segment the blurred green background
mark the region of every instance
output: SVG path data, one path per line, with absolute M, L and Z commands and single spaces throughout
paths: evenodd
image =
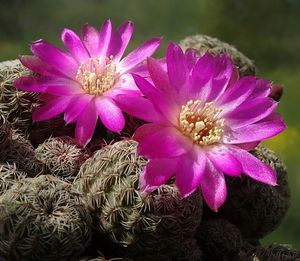
M 290 209 L 283 222 L 277 230 L 262 240 L 263 244 L 272 243 L 290 244 L 300 250 L 300 188 L 300 146 L 299 137 L 300 123 L 299 119 L 300 87 L 300 0 L 191 0 L 187 1 L 177 0 L 153 0 L 149 1 L 135 0 L 41 0 L 0 0 L 0 61 L 15 59 L 21 54 L 30 54 L 29 45 L 33 40 L 44 39 L 63 48 L 60 38 L 61 31 L 66 27 L 80 33 L 82 25 L 87 22 L 99 28 L 105 20 L 111 19 L 115 27 L 127 20 L 131 20 L 135 25 L 135 30 L 128 51 L 132 50 L 151 37 L 163 37 L 163 43 L 155 55 L 164 56 L 166 47 L 170 40 L 178 42 L 187 36 L 199 33 L 215 37 L 234 46 L 248 57 L 254 61 L 259 71 L 259 78 L 267 78 L 275 83 L 284 85 L 284 94 L 278 107 L 277 111 L 283 115 L 289 128 L 281 134 L 263 143 L 275 151 L 287 166 L 292 196 Z

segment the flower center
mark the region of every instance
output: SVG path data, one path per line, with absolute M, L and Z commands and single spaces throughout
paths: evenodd
M 204 105 L 198 100 L 194 101 L 190 100 L 187 104 L 182 106 L 179 121 L 179 127 L 181 131 L 184 135 L 188 137 L 195 143 L 199 145 L 205 146 L 219 141 L 223 132 L 224 125 L 225 119 L 221 119 L 219 115 L 222 109 L 216 108 L 213 107 L 214 102 L 205 103 Z
M 104 65 L 100 65 L 100 60 L 97 58 L 91 58 L 86 62 L 82 62 L 77 71 L 76 79 L 78 79 L 82 84 L 84 90 L 88 93 L 92 95 L 99 96 L 110 89 L 111 89 L 114 84 L 115 79 L 116 65 L 112 64 L 113 55 L 109 58 L 105 56 Z

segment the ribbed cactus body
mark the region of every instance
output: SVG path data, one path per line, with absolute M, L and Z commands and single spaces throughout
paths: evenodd
M 283 219 L 289 207 L 290 192 L 287 179 L 286 167 L 274 152 L 262 145 L 260 145 L 250 152 L 259 159 L 272 167 L 275 171 L 277 175 L 277 186 L 272 186 L 256 181 L 245 175 L 240 178 L 226 176 L 226 182 L 228 190 L 227 198 L 224 204 L 219 209 L 217 214 L 205 209 L 204 214 L 205 218 L 207 219 L 213 216 L 229 220 L 233 224 L 239 228 L 243 237 L 250 242 L 255 241 L 262 238 L 276 229 Z
M 14 131 L 11 139 L 8 144 L 2 152 L 2 156 L 1 161 L 16 165 L 19 170 L 26 172 L 29 177 L 34 177 L 40 174 L 44 174 L 45 168 L 44 163 L 37 159 L 34 147 L 31 144 L 29 140 L 24 137 L 20 134 Z
M 48 170 L 55 176 L 63 178 L 65 181 L 72 182 L 75 177 L 79 171 L 80 167 L 83 163 L 89 156 L 88 152 L 81 146 L 77 143 L 76 139 L 68 136 L 57 137 L 51 138 L 45 141 L 41 144 L 35 149 L 36 157 L 47 166 Z
M 179 191 L 173 179 L 161 186 L 153 192 L 145 195 L 141 195 L 139 189 L 139 175 L 143 168 L 147 162 L 144 158 L 136 156 L 136 152 L 137 142 L 130 140 L 124 140 L 105 147 L 97 152 L 82 165 L 79 174 L 79 178 L 76 182 L 78 187 L 86 196 L 92 211 L 92 215 L 94 219 L 94 227 L 111 241 L 118 245 L 122 251 L 126 256 L 131 257 L 135 260 L 165 260 L 175 255 L 183 249 L 195 232 L 201 220 L 202 210 L 202 196 L 200 190 L 196 190 L 193 194 L 186 198 L 181 198 Z
M 8 260 L 23 261 L 55 261 L 71 260 L 81 254 L 90 242 L 91 234 L 91 218 L 86 206 L 85 202 L 77 190 L 72 187 L 72 185 L 50 175 L 42 175 L 36 178 L 26 178 L 18 181 L 0 197 L 0 256 Z
M 8 145 L 10 140 L 12 139 L 12 135 L 11 126 L 3 112 L 0 111 L 0 161 L 2 161 L 3 156 L 3 152 Z
M 287 245 L 271 244 L 265 247 L 261 246 L 257 246 L 251 249 L 245 253 L 241 253 L 237 259 L 235 260 L 238 261 L 296 261 L 300 260 L 300 252 L 299 250 Z
M 14 128 L 22 130 L 24 133 L 28 129 L 32 122 L 31 116 L 34 110 L 39 106 L 37 98 L 40 93 L 22 91 L 12 86 L 14 81 L 21 76 L 32 76 L 34 73 L 22 65 L 19 60 L 13 60 L 0 63 L 0 109 L 6 116 L 13 126 Z
M 4 163 L 0 163 L 0 195 L 1 195 L 7 190 L 14 185 L 15 182 L 19 180 L 27 177 L 27 173 L 22 171 L 18 170 L 15 164 Z

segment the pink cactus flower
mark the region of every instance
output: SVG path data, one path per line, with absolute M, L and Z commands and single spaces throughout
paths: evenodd
M 82 39 L 72 31 L 68 29 L 62 31 L 62 40 L 68 51 L 64 51 L 43 40 L 38 40 L 31 45 L 31 50 L 35 56 L 21 56 L 20 60 L 24 66 L 42 75 L 44 77 L 21 77 L 14 82 L 14 86 L 23 90 L 44 93 L 40 95 L 49 102 L 35 111 L 32 118 L 36 121 L 46 120 L 64 112 L 64 119 L 67 124 L 76 122 L 75 136 L 80 144 L 86 145 L 92 137 L 99 117 L 103 124 L 111 131 L 119 132 L 123 129 L 125 122 L 122 112 L 114 100 L 117 94 L 140 95 L 140 91 L 136 86 L 131 73 L 143 75 L 147 72 L 146 67 L 140 64 L 148 57 L 152 55 L 161 43 L 161 38 L 154 38 L 150 39 L 122 59 L 123 54 L 133 33 L 133 25 L 130 21 L 123 23 L 114 33 L 111 21 L 107 20 L 102 26 L 100 32 L 87 23 L 82 27 Z
M 140 176 L 140 188 L 143 193 L 151 192 L 175 175 L 176 183 L 181 192 L 182 197 L 188 196 L 200 185 L 205 200 L 211 209 L 216 211 L 225 201 L 227 194 L 224 174 L 235 177 L 239 177 L 243 173 L 256 180 L 273 186 L 276 185 L 276 175 L 273 169 L 256 158 L 247 151 L 254 148 L 263 140 L 278 134 L 286 128 L 282 116 L 274 112 L 278 103 L 268 96 L 271 91 L 272 84 L 268 80 L 258 79 L 252 76 L 248 76 L 238 79 L 238 73 L 230 57 L 225 54 L 221 54 L 214 57 L 208 53 L 202 56 L 195 49 L 189 49 L 184 53 L 176 43 L 170 43 L 166 53 L 167 73 L 155 59 L 148 57 L 147 64 L 153 84 L 138 75 L 134 75 L 135 82 L 145 97 L 131 96 L 122 94 L 117 97 L 120 107 L 129 114 L 150 122 L 138 128 L 133 138 L 138 141 L 138 154 L 150 159 Z

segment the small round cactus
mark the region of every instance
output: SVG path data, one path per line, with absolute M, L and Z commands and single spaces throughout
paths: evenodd
M 211 213 L 208 209 L 204 211 L 204 215 L 209 216 L 216 216 L 220 218 L 226 219 L 239 228 L 242 234 L 243 238 L 250 242 L 258 240 L 262 238 L 276 229 L 283 219 L 289 207 L 290 192 L 287 180 L 286 168 L 280 159 L 276 155 L 274 152 L 262 145 L 260 145 L 250 152 L 259 159 L 272 167 L 277 174 L 277 186 L 271 186 L 252 179 L 245 175 L 241 177 L 234 177 L 226 176 L 226 182 L 228 190 L 227 198 L 224 204 L 219 209 L 218 213 Z
M 36 156 L 39 160 L 45 164 L 51 173 L 56 176 L 64 179 L 65 181 L 72 182 L 78 172 L 80 167 L 83 163 L 89 156 L 88 152 L 81 146 L 77 143 L 76 139 L 68 136 L 63 136 L 59 137 L 50 138 L 38 146 L 35 150 Z
M 34 148 L 28 140 L 20 134 L 14 131 L 11 139 L 8 144 L 5 148 L 2 153 L 2 161 L 7 162 L 11 164 L 16 164 L 17 168 L 21 171 L 26 172 L 29 177 L 34 177 L 40 174 L 44 174 L 45 169 L 45 165 L 41 161 L 37 159 Z
M 141 195 L 139 189 L 139 175 L 143 168 L 147 162 L 144 158 L 136 156 L 136 152 L 137 142 L 130 140 L 124 140 L 105 147 L 97 152 L 82 165 L 79 174 L 79 179 L 75 181 L 80 191 L 86 195 L 94 221 L 94 228 L 119 247 L 121 252 L 124 252 L 126 257 L 132 258 L 135 260 L 165 260 L 179 253 L 185 245 L 195 233 L 197 228 L 200 223 L 202 214 L 202 196 L 199 189 L 186 198 L 181 198 L 179 190 L 172 179 L 151 193 L 145 195 Z
M 87 209 L 86 204 L 80 194 L 72 185 L 50 175 L 42 175 L 36 178 L 27 178 L 17 181 L 11 188 L 1 195 L 0 200 L 0 256 L 8 260 L 25 261 L 71 260 L 81 254 L 85 248 L 89 245 L 91 236 L 91 217 Z
M 12 86 L 14 80 L 21 76 L 30 76 L 34 74 L 34 73 L 22 65 L 19 60 L 13 60 L 11 61 L 7 61 L 0 63 L 0 108 L 1 110 L 11 123 L 14 128 L 22 130 L 23 133 L 25 133 L 27 129 L 32 123 L 31 115 L 34 110 L 39 106 L 38 97 L 39 93 L 22 91 Z
M 257 76 L 257 70 L 252 61 L 234 47 L 217 39 L 206 35 L 202 35 L 198 34 L 198 35 L 189 36 L 182 40 L 181 40 L 179 44 L 184 51 L 189 48 L 193 48 L 197 50 L 202 54 L 208 51 L 215 56 L 222 53 L 227 53 L 232 59 L 234 63 L 238 68 L 239 73 L 240 77 L 249 76 Z
M 200 225 L 198 229 L 196 238 L 197 238 L 198 243 L 201 247 L 203 254 L 203 261 L 207 260 L 211 261 L 226 260 L 232 260 L 241 250 L 243 241 L 241 233 L 239 229 L 228 221 L 223 219 L 211 219 L 207 220 L 203 220 Z

